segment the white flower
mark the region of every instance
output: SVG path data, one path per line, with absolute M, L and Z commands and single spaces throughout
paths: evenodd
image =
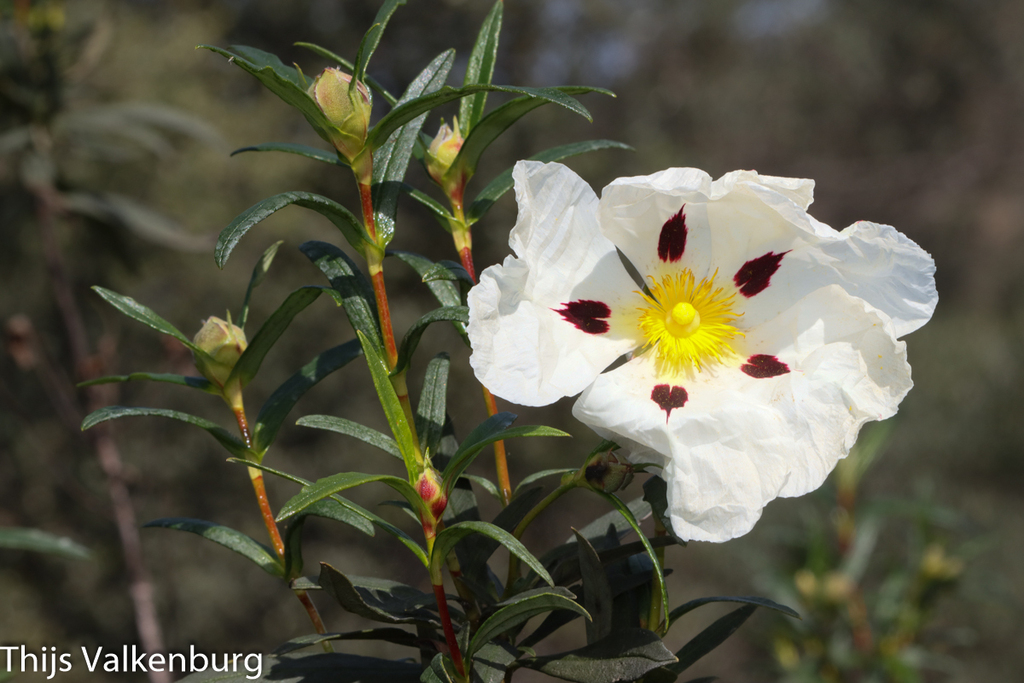
M 469 295 L 472 365 L 479 380 L 495 394 L 520 405 L 544 405 L 583 391 L 572 412 L 601 436 L 617 442 L 634 462 L 657 462 L 663 467 L 673 528 L 684 539 L 723 541 L 749 532 L 770 499 L 801 495 L 819 487 L 840 458 L 846 457 L 864 422 L 889 418 L 912 385 L 902 336 L 925 324 L 937 304 L 933 259 L 913 242 L 890 226 L 860 221 L 839 233 L 808 215 L 814 181 L 763 176 L 739 170 L 714 181 L 700 169 L 671 169 L 646 177 L 620 178 L 604 189 L 600 201 L 587 184 L 563 165 L 519 162 L 514 173 L 520 217 L 509 239 L 516 256 L 485 270 Z M 631 277 L 619 253 L 638 271 L 646 291 Z M 623 355 L 628 361 L 606 372 Z

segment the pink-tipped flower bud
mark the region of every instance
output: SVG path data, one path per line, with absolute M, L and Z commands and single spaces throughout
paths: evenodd
M 247 341 L 243 330 L 230 322 L 211 316 L 205 322 L 193 340 L 196 346 L 208 354 L 211 360 L 201 356 L 194 356 L 194 361 L 197 369 L 206 379 L 223 389 L 233 369 L 247 346 Z
M 444 187 L 443 179 L 445 174 L 451 166 L 458 154 L 464 142 L 459 129 L 458 118 L 453 118 L 454 130 L 442 121 L 440 128 L 425 154 L 425 162 L 428 173 L 435 182 Z
M 350 88 L 352 76 L 336 68 L 326 68 L 316 79 L 308 91 L 330 124 L 327 131 L 330 141 L 342 156 L 351 162 L 362 152 L 366 141 L 372 106 L 372 95 L 363 83 L 357 82 L 355 88 Z
M 594 455 L 587 463 L 584 469 L 584 475 L 586 482 L 590 487 L 608 493 L 612 493 L 628 486 L 634 476 L 634 468 L 632 464 L 615 456 L 611 450 Z
M 447 506 L 447 498 L 434 470 L 429 469 L 422 473 L 416 484 L 416 489 L 425 504 L 435 519 L 440 519 L 444 512 Z

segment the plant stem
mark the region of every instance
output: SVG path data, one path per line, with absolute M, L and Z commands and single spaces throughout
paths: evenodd
M 248 470 L 263 520 L 266 527 L 276 553 L 283 564 L 285 556 L 285 546 L 268 500 L 262 471 L 249 466 Z
M 322 635 L 327 632 L 319 613 L 315 605 L 305 590 L 299 589 L 294 591 L 296 596 L 305 608 L 310 619 L 317 633 Z M 329 641 L 323 641 L 321 644 L 325 652 L 330 653 L 334 652 L 334 648 Z
M 647 627 L 651 631 L 664 635 L 661 624 L 661 600 L 655 597 L 661 594 L 661 577 L 656 566 L 652 571 L 652 592 Z M 667 531 L 657 515 L 652 515 L 654 519 L 655 537 L 658 538 L 667 536 Z M 655 546 L 655 553 L 656 561 L 660 567 L 664 567 L 664 559 L 665 551 L 664 546 Z M 664 626 L 667 630 L 667 622 Z
M 494 442 L 494 450 L 495 464 L 498 481 L 498 486 L 503 505 L 506 506 L 510 503 L 512 495 L 512 489 L 508 470 L 506 452 L 503 440 Z M 487 388 L 482 385 L 481 386 L 489 418 L 498 412 L 494 397 Z
M 443 584 L 433 583 L 433 589 L 443 627 L 447 645 L 450 651 L 450 655 L 460 677 L 465 678 L 466 674 L 462 656 L 456 638 L 447 604 L 447 599 L 444 589 Z

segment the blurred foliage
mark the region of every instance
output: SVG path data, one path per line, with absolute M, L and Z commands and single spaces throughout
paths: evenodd
M 1024 382 L 1024 285 L 1018 273 L 1024 254 L 1024 5 L 1014 0 L 715 0 L 636 0 L 627 9 L 612 0 L 526 0 L 508 3 L 496 81 L 535 86 L 582 81 L 615 90 L 618 99 L 584 99 L 595 118 L 585 137 L 622 139 L 638 153 L 594 155 L 570 163 L 597 188 L 612 178 L 677 165 L 700 166 L 715 175 L 737 168 L 817 179 L 816 217 L 838 227 L 860 218 L 893 224 L 936 256 L 941 303 L 934 322 L 914 335 L 915 389 L 905 402 L 885 460 L 858 485 L 864 499 L 911 496 L 912 483 L 933 487 L 933 498 L 993 531 L 999 542 L 965 572 L 955 593 L 933 607 L 932 620 L 961 628 L 948 653 L 960 662 L 947 681 L 1010 680 L 1024 667 L 1023 574 L 1016 549 L 1024 540 L 1022 389 Z M 68 4 L 59 36 L 62 67 L 74 75 L 60 108 L 72 111 L 130 101 L 177 107 L 224 131 L 230 146 L 212 149 L 195 145 L 142 152 L 143 163 L 129 165 L 59 153 L 67 187 L 128 196 L 178 220 L 187 235 L 208 235 L 228 224 L 238 209 L 271 194 L 300 188 L 327 192 L 328 177 L 299 159 L 281 158 L 273 165 L 226 152 L 267 139 L 315 145 L 317 138 L 297 125 L 286 108 L 215 55 L 193 51 L 194 45 L 244 43 L 308 64 L 311 57 L 291 44 L 305 39 L 337 50 L 354 45 L 378 8 L 375 1 L 182 0 L 175 2 L 77 0 Z M 100 471 L 56 414 L 40 377 L 7 352 L 0 361 L 0 525 L 46 528 L 95 550 L 93 562 L 63 563 L 48 557 L 0 550 L 0 642 L 115 644 L 134 640 Z M 96 283 L 131 292 L 191 335 L 206 315 L 223 311 L 239 294 L 223 281 L 243 282 L 262 247 L 256 239 L 220 274 L 209 267 L 209 257 L 154 248 L 133 232 L 107 228 L 87 217 L 61 234 L 91 331 L 106 341 L 110 373 L 145 367 L 181 372 L 191 364 L 187 354 L 115 319 L 85 288 Z M 305 627 L 287 595 L 254 606 L 245 596 L 266 590 L 266 578 L 208 548 L 155 532 L 143 535 L 170 649 L 198 641 L 213 651 L 266 650 Z M 205 436 L 147 423 L 118 430 L 142 520 L 187 512 L 257 533 L 260 521 L 230 502 L 249 495 Z M 0 317 L 27 314 L 52 365 L 67 368 L 68 355 L 41 263 L 14 156 L 0 155 Z M 411 80 L 422 64 L 452 43 L 459 49 L 452 78 L 460 80 L 465 57 L 489 3 L 411 1 L 384 36 L 372 74 L 392 90 Z M 678 572 L 668 580 L 677 595 L 739 592 L 749 577 L 728 559 L 734 553 L 773 559 L 779 530 L 799 516 L 800 504 L 777 501 L 754 533 L 722 551 L 697 545 L 669 551 Z M 299 236 L 332 234 L 325 220 L 283 213 L 273 219 L 286 274 L 253 303 L 255 317 L 311 278 L 295 248 Z M 541 109 L 496 143 L 479 171 L 487 178 L 522 155 L 574 137 L 558 127 L 581 124 Z M 278 456 L 310 474 L 357 461 L 371 451 L 353 447 L 344 451 L 312 430 L 282 430 Z M 386 563 L 389 576 L 415 581 L 408 567 L 359 545 L 355 534 L 309 524 L 308 541 L 349 544 L 336 560 L 357 574 Z M 733 681 L 763 680 L 768 657 L 738 636 L 707 660 L 707 669 Z M 308 358 L 311 339 L 350 337 L 322 301 L 274 350 L 281 357 Z M 311 391 L 303 411 L 342 414 L 378 425 L 367 376 L 344 393 Z M 446 259 L 450 248 L 426 214 L 412 203 L 401 205 L 403 229 L 392 246 Z M 478 270 L 503 258 L 515 207 L 505 198 L 474 231 Z M 902 586 L 911 591 L 932 538 L 910 524 L 913 548 L 902 534 L 881 535 L 878 556 L 901 558 Z M 131 386 L 125 401 L 194 409 L 175 387 Z M 513 482 L 535 467 L 517 468 L 516 458 L 570 467 L 557 453 L 532 446 L 512 456 Z M 3 100 L 1 136 L 27 122 L 26 108 Z M 2 44 L 2 92 L 17 71 L 16 53 Z M 286 377 L 269 366 L 253 391 L 266 393 Z M 413 302 L 392 314 L 409 323 L 422 311 Z M 339 612 L 324 615 L 340 629 L 358 627 Z M 0 0 L 4 19 L 24 2 Z M 53 98 L 38 96 L 42 111 L 52 111 Z M 413 283 L 393 270 L 396 289 Z M 535 541 L 563 541 L 538 529 Z M 33 75 L 45 84 L 58 69 Z M 270 485 L 273 500 L 288 495 Z

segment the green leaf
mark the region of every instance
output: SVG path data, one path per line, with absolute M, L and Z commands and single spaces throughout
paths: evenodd
M 444 307 L 456 307 L 462 305 L 462 297 L 459 287 L 451 281 L 441 279 L 423 280 L 438 302 Z M 411 267 L 422 278 L 434 271 L 436 264 L 423 256 L 411 252 L 399 251 L 388 251 L 386 255 L 396 257 Z M 468 346 L 469 342 L 464 323 L 452 322 L 456 331 Z
M 474 175 L 482 154 L 498 137 L 523 116 L 538 107 L 557 100 L 542 99 L 532 96 L 524 96 L 512 100 L 496 108 L 481 119 L 471 130 L 445 175 L 445 182 L 456 180 L 460 177 L 467 180 Z M 569 94 L 583 94 L 593 92 L 600 92 L 611 95 L 612 93 L 603 89 L 578 86 L 561 86 L 547 90 L 563 93 L 567 98 Z M 589 120 L 589 114 L 584 114 Z
M 663 570 L 652 545 L 640 528 L 638 522 L 631 509 L 622 501 L 617 496 L 599 491 L 594 492 L 607 500 L 620 511 L 623 517 L 636 533 L 643 544 L 652 563 L 657 576 L 656 587 L 658 591 L 657 599 L 660 599 L 662 604 L 660 613 L 665 615 L 669 614 L 668 599 L 665 584 Z
M 702 631 L 679 650 L 676 654 L 678 661 L 667 666 L 670 671 L 677 674 L 683 671 L 724 642 L 750 617 L 757 608 L 756 604 L 748 604 L 720 618 Z
M 342 296 L 344 309 L 352 327 L 373 341 L 375 348 L 383 350 L 383 344 L 378 326 L 375 299 L 372 287 L 366 277 L 350 257 L 333 244 L 317 241 L 309 241 L 300 245 L 300 249 L 321 271 L 328 279 L 335 290 Z
M 247 535 L 225 526 L 202 520 L 187 518 L 162 518 L 146 523 L 143 527 L 167 528 L 196 534 L 238 553 L 261 567 L 266 572 L 277 577 L 284 577 L 284 569 L 272 549 L 256 541 Z
M 418 510 L 421 501 L 414 488 L 405 480 L 389 475 L 374 475 L 348 472 L 337 474 L 321 479 L 303 488 L 301 492 L 286 502 L 277 515 L 277 521 L 285 520 L 317 502 L 349 488 L 372 482 L 380 482 L 389 485 L 398 492 Z
M 429 210 L 442 227 L 447 231 L 451 232 L 451 226 L 449 221 L 455 219 L 452 215 L 442 204 L 425 193 L 407 184 L 403 183 L 401 190 L 411 198 L 418 202 Z
M 516 418 L 512 413 L 502 412 L 490 417 L 482 423 L 467 436 L 443 472 L 443 485 L 447 491 L 471 463 L 484 447 L 497 441 L 520 437 L 557 436 L 561 437 L 570 435 L 555 428 L 544 426 L 528 426 L 512 428 L 504 428 Z
M 278 143 L 272 142 L 258 144 L 237 149 L 230 154 L 232 156 L 246 152 L 256 152 L 273 151 L 294 154 L 329 164 L 348 168 L 349 164 L 335 152 L 300 144 L 290 143 Z
M 460 98 L 482 92 L 505 92 L 529 96 L 556 103 L 591 120 L 591 116 L 584 106 L 572 97 L 557 89 L 551 88 L 528 88 L 482 84 L 477 84 L 460 88 L 444 87 L 438 90 L 397 106 L 381 119 L 368 135 L 367 144 L 375 148 L 401 126 L 415 118 L 437 107 Z
M 435 264 L 422 275 L 423 282 L 427 283 L 438 280 L 459 281 L 464 282 L 471 286 L 476 284 L 466 269 L 460 264 L 456 262 L 448 260 L 442 260 Z
M 588 644 L 598 641 L 610 635 L 612 628 L 612 593 L 603 564 L 596 551 L 583 535 L 574 530 L 577 541 L 579 566 L 583 582 L 583 604 L 592 619 L 586 626 Z
M 395 367 L 390 374 L 395 376 L 406 370 L 411 362 L 412 356 L 427 326 L 435 322 L 446 321 L 465 326 L 469 321 L 469 311 L 467 306 L 451 306 L 438 308 L 424 315 L 411 326 L 406 333 L 400 345 L 397 362 Z
M 464 575 L 469 576 L 488 576 L 487 561 L 500 545 L 498 541 L 482 536 L 472 536 L 465 539 L 457 548 Z M 536 487 L 516 497 L 495 516 L 492 523 L 500 528 L 510 532 L 514 530 L 527 513 L 533 508 L 543 495 L 541 487 Z M 452 489 L 453 493 L 457 491 L 457 487 Z
M 427 608 L 436 604 L 433 594 L 425 593 L 405 584 L 380 578 L 348 576 L 326 563 L 321 563 L 319 583 L 348 612 L 374 621 L 392 624 L 421 623 L 439 626 L 438 616 Z
M 91 287 L 105 300 L 124 314 L 164 334 L 175 338 L 195 353 L 208 355 L 203 351 L 171 324 L 147 307 L 138 303 L 133 299 L 98 286 Z
M 354 64 L 350 61 L 325 48 L 312 43 L 304 42 L 297 42 L 293 44 L 299 47 L 303 47 L 326 59 L 333 61 L 346 69 L 349 73 L 353 73 L 355 70 Z M 363 82 L 368 85 L 377 93 L 381 95 L 390 106 L 394 106 L 396 102 L 396 98 L 373 77 L 366 74 Z
M 497 0 L 483 22 L 467 64 L 464 85 L 491 84 L 496 61 L 503 10 L 503 0 Z M 485 91 L 461 100 L 459 114 L 461 133 L 465 138 L 483 115 L 487 95 Z
M 555 610 L 570 610 L 590 619 L 588 611 L 576 603 L 574 594 L 566 588 L 555 588 L 530 591 L 522 593 L 507 601 L 498 604 L 500 608 L 483 622 L 471 640 L 466 657 L 470 658 L 486 644 L 496 637 L 538 615 Z
M 260 681 L 279 683 L 418 683 L 421 669 L 420 665 L 409 662 L 338 653 L 298 654 L 275 657 L 264 655 L 260 666 L 261 676 L 254 679 L 255 673 L 243 667 L 243 658 L 239 658 L 237 671 L 216 671 L 211 667 L 180 679 L 178 683 L 253 683 Z
M 126 375 L 102 377 L 80 383 L 75 386 L 82 387 L 112 383 L 117 383 L 142 380 L 169 383 L 195 388 L 218 396 L 221 390 L 204 378 L 165 373 L 157 373 L 137 372 Z
M 248 316 L 251 297 L 253 290 L 262 283 L 275 257 L 280 246 L 284 242 L 282 240 L 276 242 L 266 249 L 261 257 L 254 266 L 244 299 L 242 307 L 236 322 L 237 326 L 244 329 Z
M 513 168 L 508 168 L 491 181 L 476 197 L 471 204 L 467 213 L 467 221 L 472 224 L 480 220 L 497 200 L 513 187 Z M 623 143 L 609 140 L 590 140 L 555 147 L 531 156 L 528 160 L 547 162 L 558 161 L 573 156 L 603 149 L 618 149 L 633 150 L 634 148 Z
M 346 365 L 363 353 L 357 340 L 353 340 L 328 350 L 316 356 L 275 390 L 260 409 L 253 431 L 253 449 L 259 453 L 265 453 L 273 442 L 285 418 L 300 398 L 311 388 L 327 376 Z
M 398 7 L 405 4 L 407 0 L 386 0 L 379 10 L 370 28 L 364 36 L 360 43 L 355 64 L 353 83 L 365 79 L 366 68 L 372 55 L 378 46 L 383 31 L 391 17 Z
M 524 666 L 564 680 L 575 681 L 579 683 L 617 683 L 621 681 L 636 681 L 649 671 L 674 662 L 675 658 L 655 633 L 644 629 L 632 628 L 626 630 L 616 631 L 606 638 L 573 651 L 542 657 L 520 660 Z
M 3 527 L 0 531 L 0 548 L 33 551 L 57 555 L 72 559 L 88 559 L 91 551 L 67 537 L 61 537 L 38 529 Z
M 475 652 L 472 663 L 471 678 L 471 683 L 504 683 L 508 667 L 516 660 L 518 653 L 515 647 L 511 643 L 493 642 L 484 645 Z
M 453 683 L 459 680 L 450 657 L 439 652 L 433 658 L 430 663 L 423 671 L 419 680 L 422 683 Z
M 431 457 L 436 453 L 443 431 L 446 415 L 447 392 L 450 360 L 447 353 L 440 353 L 431 360 L 425 373 L 423 386 L 417 408 L 417 431 L 420 436 L 421 449 L 426 457 Z
M 494 482 L 482 476 L 467 474 L 463 474 L 462 478 L 470 481 L 476 484 L 482 488 L 499 502 L 502 500 L 501 494 Z
M 242 387 L 246 386 L 258 371 L 266 355 L 291 323 L 295 316 L 318 298 L 325 288 L 318 286 L 305 286 L 293 291 L 265 322 L 249 342 L 246 348 L 235 364 L 225 384 L 229 384 L 236 380 L 240 380 Z
M 354 437 L 387 453 L 399 459 L 402 457 L 397 444 L 393 438 L 363 425 L 344 418 L 324 415 L 310 415 L 299 419 L 297 425 L 326 430 Z
M 696 599 L 683 604 L 672 610 L 669 614 L 668 621 L 670 626 L 682 616 L 703 605 L 719 602 L 741 603 L 768 608 L 795 618 L 800 619 L 800 615 L 793 609 L 763 597 L 753 596 L 715 596 Z
M 245 459 L 251 453 L 242 441 L 217 424 L 196 416 L 177 411 L 165 409 L 138 407 L 110 406 L 97 410 L 84 418 L 81 429 L 84 431 L 98 424 L 109 420 L 135 416 L 156 416 L 174 419 L 197 426 L 207 431 L 223 445 L 233 456 Z
M 477 521 L 464 521 L 450 526 L 441 531 L 436 537 L 431 558 L 431 568 L 443 566 L 444 560 L 461 539 L 473 533 L 478 533 L 497 541 L 529 567 L 549 585 L 553 585 L 550 576 L 541 563 L 526 548 L 523 544 L 510 533 L 493 524 Z
M 386 245 L 393 236 L 398 206 L 398 201 L 409 162 L 426 118 L 424 114 L 409 122 L 396 131 L 378 148 L 374 149 L 373 192 L 374 217 L 379 244 Z M 455 50 L 447 50 L 432 61 L 411 83 L 399 101 L 398 105 L 437 90 L 443 86 L 454 62 Z
M 539 471 L 526 476 L 518 484 L 513 492 L 513 497 L 517 496 L 519 491 L 542 478 L 576 472 L 578 468 L 558 468 Z
M 364 254 L 367 246 L 374 244 L 360 221 L 347 209 L 335 201 L 314 193 L 299 191 L 288 191 L 262 200 L 239 215 L 220 233 L 215 250 L 215 259 L 218 266 L 223 268 L 234 248 L 244 235 L 254 226 L 276 212 L 288 206 L 294 205 L 313 210 L 330 220 L 340 231 L 348 243 L 360 254 Z
M 282 655 L 328 641 L 339 640 L 374 640 L 412 647 L 418 647 L 417 635 L 403 629 L 392 627 L 386 627 L 339 633 L 309 634 L 290 640 L 274 649 L 273 655 Z
M 416 453 L 418 445 L 414 440 L 410 425 L 394 388 L 390 380 L 387 363 L 384 359 L 362 333 L 357 331 L 378 396 L 406 467 L 407 472 L 412 473 L 419 470 Z

